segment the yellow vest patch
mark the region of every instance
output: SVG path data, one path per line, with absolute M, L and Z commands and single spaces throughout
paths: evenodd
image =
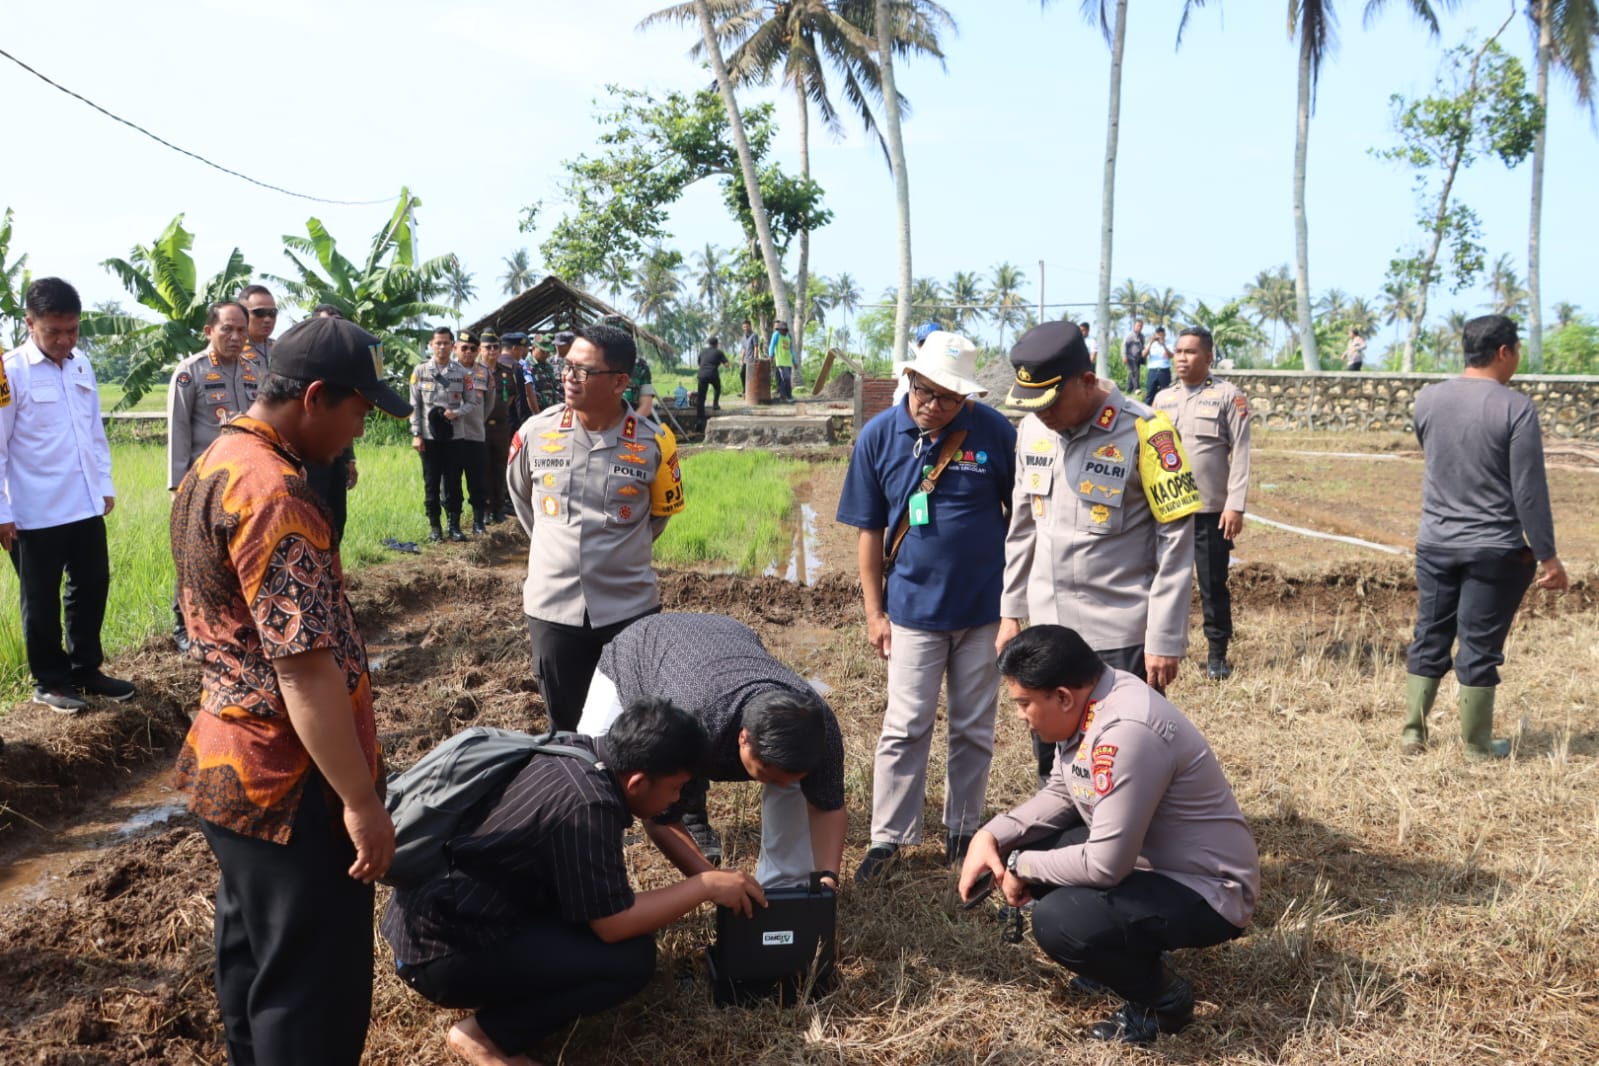
M 1165 413 L 1157 411 L 1149 419 L 1136 419 L 1139 442 L 1139 467 L 1145 495 L 1154 516 L 1160 523 L 1169 523 L 1198 512 L 1201 505 L 1200 494 L 1179 435 Z

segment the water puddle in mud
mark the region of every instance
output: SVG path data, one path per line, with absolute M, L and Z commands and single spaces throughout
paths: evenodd
M 187 799 L 171 787 L 171 766 L 162 760 L 131 779 L 127 789 L 85 809 L 74 823 L 0 860 L 0 907 L 48 898 L 64 887 L 68 873 L 105 849 L 125 843 L 147 833 L 165 828 L 175 818 L 186 817 Z
M 774 562 L 763 571 L 764 576 L 780 576 L 788 582 L 809 586 L 815 585 L 820 578 L 822 563 L 816 527 L 817 512 L 809 502 L 801 501 L 791 524 L 790 553 L 785 563 Z M 804 486 L 797 493 L 803 490 L 808 493 L 808 486 Z

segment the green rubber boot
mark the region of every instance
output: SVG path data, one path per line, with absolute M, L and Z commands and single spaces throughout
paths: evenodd
M 1496 689 L 1491 687 L 1477 687 L 1461 686 L 1459 694 L 1459 709 L 1462 735 L 1465 753 L 1468 758 L 1505 758 L 1510 754 L 1509 741 L 1492 739 L 1493 721 Z
M 1404 754 L 1420 754 L 1425 750 L 1427 741 L 1427 716 L 1434 704 L 1440 685 L 1440 679 L 1423 677 L 1409 673 L 1407 677 L 1407 710 L 1402 732 L 1401 749 Z

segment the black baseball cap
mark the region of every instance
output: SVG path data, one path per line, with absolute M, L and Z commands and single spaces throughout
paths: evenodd
M 481 335 L 481 340 L 484 345 L 501 343 L 499 334 L 492 330 L 484 330 Z
M 270 371 L 275 375 L 303 381 L 321 381 L 329 385 L 351 388 L 378 408 L 395 417 L 409 417 L 412 406 L 383 381 L 383 348 L 380 339 L 347 319 L 324 317 L 307 319 L 294 325 L 280 337 L 273 347 Z
M 1057 321 L 1043 323 L 1026 332 L 1013 347 L 1009 359 L 1017 375 L 1006 401 L 1008 406 L 1034 411 L 1041 410 L 1053 404 L 1063 382 L 1093 369 L 1093 362 L 1080 329 L 1074 322 Z
M 561 331 L 554 334 L 552 341 L 556 346 L 569 345 L 575 343 L 576 335 L 573 331 Z
M 520 345 L 526 345 L 528 342 L 528 336 L 526 332 L 518 331 L 510 331 L 501 336 L 502 343 L 507 346 Z

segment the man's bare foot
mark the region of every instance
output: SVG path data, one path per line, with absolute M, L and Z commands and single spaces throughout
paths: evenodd
M 451 1050 L 474 1066 L 542 1066 L 538 1062 L 525 1055 L 507 1055 L 497 1047 L 480 1026 L 475 1016 L 469 1016 L 456 1023 L 447 1033 L 447 1042 Z

